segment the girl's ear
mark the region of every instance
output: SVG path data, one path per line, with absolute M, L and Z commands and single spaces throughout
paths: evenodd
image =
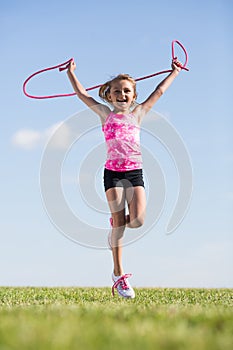
M 107 92 L 106 95 L 108 101 L 111 102 L 112 101 L 111 96 L 109 92 Z
M 135 98 L 132 100 L 131 107 L 135 107 L 134 106 L 136 103 L 136 99 Z
M 136 92 L 135 92 L 132 103 L 131 102 L 131 106 L 134 106 L 136 104 L 137 94 Z

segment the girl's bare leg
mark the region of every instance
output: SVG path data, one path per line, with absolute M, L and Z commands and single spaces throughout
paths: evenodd
M 129 211 L 129 215 L 126 218 L 126 223 L 127 227 L 132 228 L 136 228 L 142 226 L 144 222 L 146 211 L 146 196 L 144 187 L 140 186 L 135 186 L 137 187 L 130 187 L 126 189 L 126 200 L 128 204 Z
M 111 238 L 111 242 L 110 242 L 112 249 L 113 260 L 114 266 L 114 272 L 113 270 L 115 276 L 120 276 L 124 274 L 122 262 L 122 243 L 125 227 L 126 222 L 125 221 L 125 201 L 126 197 L 125 194 L 125 190 L 121 187 L 115 187 L 107 190 L 106 195 L 111 212 L 113 223 Z
M 114 272 L 113 270 L 115 276 L 120 276 L 124 274 L 122 262 L 122 242 L 125 229 L 126 226 L 130 228 L 136 228 L 142 226 L 144 222 L 146 210 L 146 200 L 145 189 L 141 186 L 137 186 L 135 187 L 130 187 L 125 190 L 121 187 L 110 188 L 106 191 L 106 195 L 111 212 L 113 223 L 111 238 L 112 256 L 113 254 Z M 129 215 L 125 216 L 125 203 L 127 200 L 129 211 Z

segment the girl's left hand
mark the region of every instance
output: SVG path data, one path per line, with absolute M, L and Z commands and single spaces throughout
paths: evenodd
M 76 64 L 73 58 L 72 61 L 68 64 L 67 69 L 68 67 L 68 72 L 74 72 L 74 71 L 76 68 Z
M 178 61 L 176 57 L 175 59 L 172 60 L 172 65 L 171 63 L 172 70 L 176 70 L 178 72 L 182 71 L 181 70 L 182 65 L 181 62 Z

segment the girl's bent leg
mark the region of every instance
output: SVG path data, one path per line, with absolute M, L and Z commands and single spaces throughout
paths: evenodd
M 127 219 L 126 217 L 126 223 L 127 227 L 132 228 L 137 228 L 143 225 L 145 219 L 146 211 L 146 196 L 144 187 L 140 186 L 136 186 L 134 187 L 130 187 L 126 189 L 126 198 L 128 205 L 129 211 L 129 215 Z

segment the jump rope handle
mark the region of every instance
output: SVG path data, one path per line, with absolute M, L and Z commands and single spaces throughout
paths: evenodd
M 186 50 L 184 46 L 177 40 L 173 40 L 172 43 L 172 59 L 175 63 L 177 59 L 177 56 L 175 54 L 175 44 L 178 44 L 182 49 L 185 55 L 185 60 L 184 64 L 178 64 L 179 67 L 184 70 L 189 71 L 189 70 L 186 66 L 188 62 L 188 55 Z
M 68 61 L 68 65 L 66 62 L 66 65 L 63 67 L 59 67 L 59 70 L 60 72 L 64 70 L 68 69 L 69 65 L 73 60 L 74 62 L 74 59 L 72 58 Z

